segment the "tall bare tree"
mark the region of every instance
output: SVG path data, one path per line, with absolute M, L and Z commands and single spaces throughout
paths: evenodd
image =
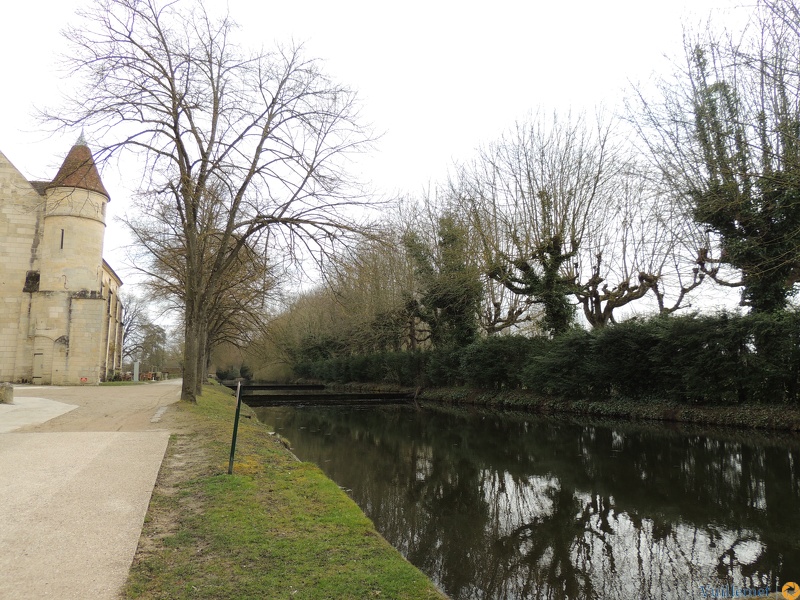
M 198 370 L 209 325 L 211 302 L 242 249 L 266 230 L 280 226 L 289 242 L 306 245 L 325 244 L 352 228 L 343 210 L 355 201 L 354 188 L 345 173 L 342 155 L 362 148 L 370 138 L 358 121 L 355 93 L 327 78 L 316 61 L 305 58 L 299 46 L 248 54 L 234 42 L 235 25 L 229 16 L 214 19 L 201 4 L 150 0 L 98 0 L 66 34 L 74 50 L 69 58 L 74 74 L 86 80 L 77 95 L 69 99 L 67 108 L 52 112 L 49 117 L 66 128 L 85 127 L 104 143 L 99 159 L 122 149 L 134 154 L 142 173 L 143 198 L 155 214 L 174 215 L 175 221 L 166 225 L 181 243 L 166 245 L 173 254 L 164 258 L 183 262 L 185 274 L 184 288 L 185 355 L 182 399 L 194 400 L 202 385 Z M 210 256 L 205 241 L 212 235 L 219 252 Z
M 251 237 L 249 242 L 241 246 L 216 289 L 207 299 L 208 322 L 198 353 L 198 374 L 205 378 L 211 354 L 215 348 L 224 342 L 240 348 L 249 342 L 265 328 L 270 316 L 270 302 L 278 290 L 277 265 L 270 263 L 268 253 L 273 248 L 263 239 L 265 235 L 259 234 Z M 134 243 L 129 249 L 129 260 L 136 270 L 146 276 L 145 286 L 151 298 L 166 312 L 177 312 L 181 319 L 186 300 L 187 280 L 186 262 L 180 259 L 184 253 L 181 235 L 174 226 L 180 221 L 172 216 L 173 207 L 168 205 L 123 218 L 134 236 Z M 205 230 L 201 245 L 205 258 L 201 264 L 212 265 L 215 257 L 226 250 L 220 246 L 225 237 L 210 224 Z M 239 242 L 235 234 L 228 240 L 231 244 Z
M 120 300 L 123 306 L 122 317 L 123 341 L 122 360 L 126 361 L 130 360 L 141 351 L 146 328 L 149 324 L 150 320 L 147 308 L 147 302 L 140 296 L 127 291 L 120 291 Z

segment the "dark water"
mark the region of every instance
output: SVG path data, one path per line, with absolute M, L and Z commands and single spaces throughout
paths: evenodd
M 350 494 L 385 537 L 454 599 L 571 598 L 703 598 L 719 592 L 721 587 L 780 589 L 786 581 L 800 581 L 800 445 L 796 437 L 777 438 L 727 431 L 713 435 L 674 432 L 664 427 L 606 426 L 543 418 L 414 410 L 409 407 L 376 408 L 259 408 L 259 418 L 290 441 L 300 459 L 314 462 Z

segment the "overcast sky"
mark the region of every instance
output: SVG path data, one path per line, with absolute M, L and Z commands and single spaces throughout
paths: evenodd
M 664 54 L 674 56 L 680 49 L 682 23 L 695 24 L 711 12 L 723 19 L 740 3 L 726 0 L 659 1 L 630 0 L 553 2 L 497 0 L 492 3 L 412 0 L 400 3 L 343 1 L 257 2 L 251 0 L 207 1 L 213 11 L 228 9 L 241 26 L 242 44 L 269 47 L 278 41 L 304 42 L 308 56 L 324 59 L 328 74 L 359 92 L 365 118 L 383 135 L 374 153 L 361 159 L 357 166 L 363 177 L 384 193 L 418 193 L 428 184 L 443 180 L 454 160 L 468 159 L 480 144 L 495 139 L 517 121 L 538 109 L 566 111 L 594 110 L 598 105 L 615 111 L 631 81 L 645 81 L 652 72 L 665 69 Z M 57 106 L 60 90 L 69 85 L 58 74 L 58 57 L 69 50 L 59 31 L 68 23 L 75 23 L 75 9 L 88 4 L 88 0 L 43 0 L 6 3 L 0 23 L 0 54 L 3 58 L 3 82 L 0 93 L 0 150 L 29 179 L 50 179 L 80 132 L 54 136 L 45 132 L 34 117 L 34 106 Z M 123 212 L 130 194 L 108 168 L 101 175 L 112 196 L 110 216 Z M 125 240 L 118 228 L 110 224 L 106 242 L 108 260 L 124 273 L 116 247 Z

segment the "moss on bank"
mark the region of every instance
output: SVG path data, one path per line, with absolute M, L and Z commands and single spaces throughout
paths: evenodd
M 293 598 L 443 598 L 433 584 L 384 540 L 354 502 L 315 466 L 297 461 L 245 408 L 240 424 L 234 475 L 226 475 L 235 401 L 221 388 L 209 387 L 194 405 L 179 402 L 171 412 L 173 434 L 153 495 L 141 539 L 124 593 L 127 598 Z
M 329 384 L 334 388 L 357 390 L 407 391 L 415 394 L 416 400 L 449 405 L 478 406 L 503 410 L 527 411 L 542 414 L 567 414 L 627 420 L 640 420 L 691 423 L 699 425 L 800 432 L 800 408 L 786 404 L 752 404 L 697 406 L 659 400 L 637 401 L 619 398 L 571 401 L 543 396 L 533 392 L 520 390 L 506 391 L 478 390 L 470 388 L 435 388 L 413 389 L 388 385 L 352 384 Z

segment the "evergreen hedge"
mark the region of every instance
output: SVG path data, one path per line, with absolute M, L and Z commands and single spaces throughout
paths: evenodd
M 505 336 L 486 338 L 462 348 L 349 356 L 306 362 L 294 365 L 298 376 L 337 382 L 391 383 L 408 387 L 461 385 L 481 389 L 527 389 L 550 396 L 569 399 L 601 399 L 611 397 L 670 400 L 688 404 L 725 404 L 771 402 L 797 402 L 800 389 L 800 314 L 796 310 L 769 314 L 658 317 L 647 320 L 633 320 L 594 331 L 572 330 L 554 339 Z

